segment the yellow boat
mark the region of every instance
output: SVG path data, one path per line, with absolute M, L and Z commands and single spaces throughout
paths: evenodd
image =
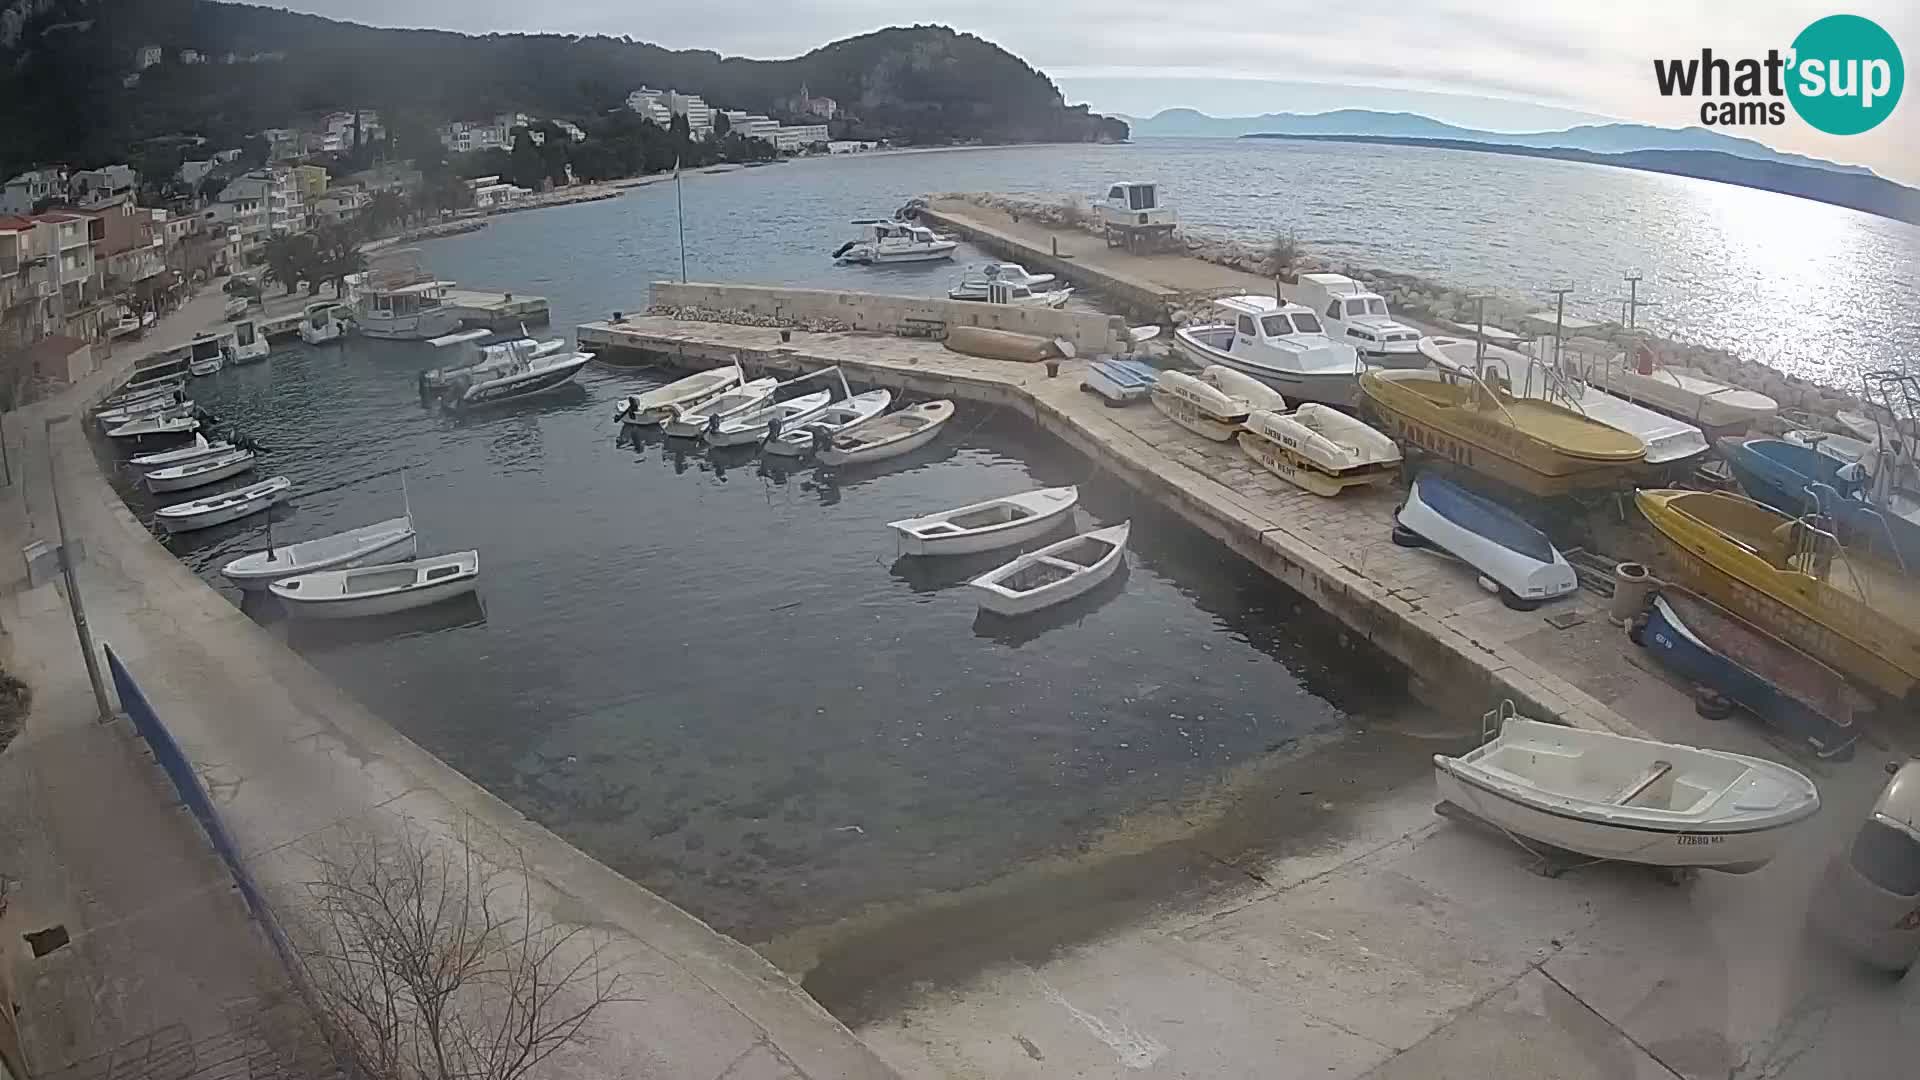
M 1395 439 L 1535 495 L 1554 496 L 1578 490 L 1624 486 L 1644 460 L 1647 446 L 1639 437 L 1590 419 L 1570 409 L 1536 398 L 1516 397 L 1469 375 L 1445 375 L 1423 370 L 1385 370 L 1362 373 L 1359 386 Z
M 1920 585 L 1896 568 L 1872 559 L 1847 555 L 1831 533 L 1738 495 L 1676 490 L 1642 490 L 1636 493 L 1637 505 L 1654 528 L 1676 579 L 1853 678 L 1897 699 L 1908 697 L 1920 676 Z

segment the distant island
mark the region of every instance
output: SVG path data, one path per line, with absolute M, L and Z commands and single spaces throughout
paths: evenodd
M 1846 172 L 1779 161 L 1765 161 L 1718 151 L 1686 150 L 1645 150 L 1605 153 L 1567 147 L 1544 147 L 1474 140 L 1382 135 L 1336 134 L 1250 133 L 1241 138 L 1379 144 L 1445 149 L 1565 160 L 1686 176 L 1783 193 L 1920 225 L 1920 190 L 1900 185 L 1865 171 Z

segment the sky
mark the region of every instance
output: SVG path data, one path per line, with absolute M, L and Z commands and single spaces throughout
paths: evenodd
M 1848 0 L 1845 6 L 1771 0 L 1414 0 L 1303 3 L 1295 0 L 971 0 L 963 4 L 907 0 L 783 0 L 776 18 L 757 0 L 545 0 L 265 0 L 267 4 L 375 25 L 431 27 L 467 32 L 512 31 L 623 35 L 672 48 L 699 48 L 758 58 L 793 57 L 832 40 L 892 25 L 940 22 L 994 41 L 1054 78 L 1071 102 L 1088 102 L 1096 111 L 1143 115 L 1182 105 L 1220 116 L 1357 107 L 1418 112 L 1449 122 L 1506 130 L 1539 130 L 1610 118 L 1674 127 L 1698 125 L 1699 99 L 1661 98 L 1654 86 L 1653 58 L 1696 56 L 1704 46 L 1725 57 L 1763 57 L 1769 47 L 1785 50 L 1807 23 L 1841 11 L 1870 17 L 1890 33 L 1910 63 L 1920 58 L 1920 1 Z M 1907 183 L 1920 183 L 1920 95 L 1917 89 L 1873 132 L 1828 137 L 1790 115 L 1786 126 L 1737 128 L 1730 131 L 1782 149 L 1869 167 Z

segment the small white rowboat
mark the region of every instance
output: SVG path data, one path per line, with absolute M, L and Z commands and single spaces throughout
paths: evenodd
M 904 455 L 931 442 L 955 414 L 952 401 L 936 400 L 900 410 L 864 424 L 854 431 L 832 437 L 829 443 L 818 450 L 817 458 L 823 465 L 837 466 L 871 463 Z
M 804 457 L 813 453 L 815 448 L 815 431 L 829 437 L 850 432 L 884 413 L 892 401 L 892 391 L 885 389 L 876 389 L 863 392 L 845 400 L 831 405 L 808 421 L 804 426 L 784 430 L 778 437 L 770 438 L 764 448 L 767 453 L 787 457 Z
M 779 382 L 772 378 L 763 378 L 746 383 L 692 406 L 675 410 L 671 418 L 664 422 L 663 429 L 667 435 L 679 437 L 697 437 L 704 432 L 711 418 L 726 419 L 765 407 L 770 402 Z
M 1026 492 L 888 524 L 898 535 L 900 552 L 912 555 L 968 554 L 1003 549 L 1046 534 L 1068 518 L 1077 502 L 1077 488 L 1068 486 Z
M 1678 868 L 1706 868 L 1741 874 L 1756 870 L 1772 859 L 1793 827 L 1819 810 L 1820 798 L 1813 781 L 1786 766 L 1743 755 L 1512 718 L 1506 721 L 1495 739 L 1459 758 L 1435 755 L 1436 777 L 1442 799 L 1515 835 L 1595 858 Z
M 736 365 L 696 373 L 652 390 L 626 398 L 615 415 L 623 424 L 635 426 L 656 426 L 671 418 L 677 409 L 688 408 L 745 382 L 741 368 Z
M 832 391 L 825 389 L 772 404 L 752 412 L 740 414 L 730 418 L 710 420 L 703 437 L 710 446 L 737 446 L 761 442 L 767 438 L 775 426 L 801 425 L 822 412 L 831 403 Z
M 1250 411 L 1248 403 L 1225 393 L 1210 384 L 1180 372 L 1162 371 L 1151 392 L 1152 401 L 1161 412 L 1182 426 L 1210 440 L 1224 442 L 1232 439 Z
M 243 590 L 265 590 L 272 581 L 301 574 L 360 566 L 378 562 L 396 562 L 413 558 L 417 550 L 417 535 L 410 518 L 403 516 L 337 534 L 243 555 L 222 567 L 222 575 Z
M 1200 380 L 1227 395 L 1245 402 L 1250 410 L 1263 409 L 1276 412 L 1283 412 L 1288 408 L 1283 394 L 1257 379 L 1223 365 L 1211 365 L 1201 370 Z
M 1401 463 L 1400 451 L 1390 438 L 1358 420 L 1318 403 L 1305 403 L 1289 415 L 1258 408 L 1250 414 L 1237 439 L 1248 456 L 1278 476 L 1319 495 L 1332 497 L 1349 487 L 1389 483 Z
M 183 464 L 203 458 L 223 454 L 235 449 L 232 443 L 222 440 L 209 442 L 204 435 L 196 434 L 192 443 L 176 449 L 133 456 L 128 459 L 128 465 L 138 468 L 155 468 Z
M 154 469 L 146 474 L 146 482 L 151 492 L 158 493 L 186 490 L 220 481 L 251 470 L 255 467 L 255 454 L 250 450 L 237 449 L 221 454 L 207 457 L 181 464 Z
M 1124 524 L 1073 537 L 1020 556 L 969 583 L 984 610 L 1007 616 L 1025 615 L 1079 597 L 1112 576 L 1124 563 L 1124 554 L 1131 523 Z
M 139 438 L 153 436 L 162 436 L 195 433 L 200 427 L 200 421 L 192 415 L 177 415 L 134 419 L 109 430 L 105 433 L 112 438 Z
M 156 511 L 156 518 L 170 534 L 206 528 L 233 521 L 267 509 L 290 495 L 291 482 L 282 475 L 255 484 L 199 499 L 167 506 Z
M 423 607 L 474 592 L 479 572 L 478 552 L 471 550 L 404 562 L 308 573 L 273 581 L 267 589 L 282 601 L 290 617 L 330 619 L 384 615 Z

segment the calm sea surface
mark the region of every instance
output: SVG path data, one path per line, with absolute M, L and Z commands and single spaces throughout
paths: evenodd
M 446 360 L 424 345 L 355 341 L 324 350 L 287 346 L 268 362 L 195 382 L 197 400 L 274 450 L 266 473 L 292 477 L 297 499 L 276 515 L 275 540 L 309 539 L 398 514 L 402 466 L 426 552 L 478 548 L 484 569 L 479 601 L 359 625 L 287 625 L 270 602 L 245 606 L 380 714 L 465 773 L 584 849 L 726 929 L 755 940 L 830 921 L 867 905 L 977 884 L 1031 859 L 1068 850 L 1141 810 L 1177 808 L 1238 767 L 1301 751 L 1408 707 L 1379 660 L 1350 651 L 1316 610 L 1023 422 L 964 404 L 949 436 L 912 458 L 847 476 L 764 464 L 749 450 L 714 455 L 657 439 L 625 442 L 610 417 L 615 402 L 663 376 L 592 368 L 564 393 L 459 421 L 419 403 L 414 375 Z M 827 257 L 854 217 L 886 214 L 912 194 L 943 190 L 1089 191 L 1113 176 L 1158 177 L 1190 223 L 1230 223 L 1256 234 L 1289 224 L 1318 250 L 1464 284 L 1521 290 L 1571 275 L 1597 297 L 1631 264 L 1650 272 L 1658 323 L 1835 378 L 1840 364 L 1889 363 L 1912 353 L 1919 319 L 1910 285 L 1915 229 L 1847 211 L 1701 182 L 1560 163 L 1383 147 L 1166 141 L 1131 147 L 1026 148 L 820 161 L 686 179 L 688 272 L 695 278 L 938 293 L 956 269 L 837 269 Z M 1037 485 L 1082 484 L 1081 525 L 1134 521 L 1130 574 L 1056 616 L 1014 626 L 983 621 L 957 584 L 985 566 L 897 559 L 886 521 Z M 648 281 L 679 274 L 674 188 L 668 183 L 605 203 L 502 217 L 485 231 L 427 245 L 434 269 L 465 284 L 550 296 L 554 333 L 644 303 Z M 167 541 L 202 576 L 266 539 L 258 518 Z

